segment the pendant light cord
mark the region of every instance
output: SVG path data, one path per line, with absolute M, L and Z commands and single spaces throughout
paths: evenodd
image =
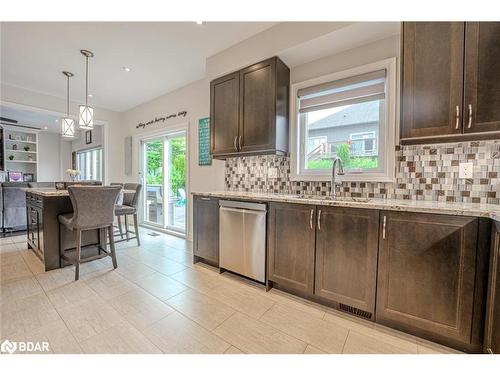
M 68 75 L 67 77 L 67 116 L 69 119 L 69 92 L 70 86 L 69 81 L 70 77 Z
M 86 107 L 88 107 L 88 58 L 90 57 L 86 56 L 86 94 L 85 92 L 86 96 Z

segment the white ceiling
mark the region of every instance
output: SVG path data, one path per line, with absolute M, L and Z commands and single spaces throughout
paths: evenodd
M 272 22 L 210 22 L 199 26 L 194 22 L 47 22 L 1 22 L 1 82 L 7 84 L 59 97 L 65 98 L 66 82 L 61 70 L 69 70 L 75 74 L 71 81 L 71 101 L 84 101 L 84 85 L 85 61 L 79 50 L 89 48 L 96 56 L 90 60 L 90 75 L 89 92 L 94 96 L 89 100 L 94 106 L 117 111 L 124 111 L 191 82 L 204 78 L 206 58 L 274 25 Z M 122 67 L 130 67 L 133 71 L 125 72 Z
M 391 36 L 400 34 L 400 22 L 356 22 L 324 35 L 288 49 L 279 54 L 280 57 L 288 66 L 293 67 L 328 56 L 368 44 Z

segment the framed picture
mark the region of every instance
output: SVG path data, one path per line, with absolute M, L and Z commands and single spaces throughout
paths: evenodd
M 34 177 L 33 173 L 24 173 L 23 178 L 24 182 L 32 182 L 34 181 Z
M 8 181 L 11 182 L 22 182 L 23 180 L 23 173 L 18 171 L 9 171 L 8 174 Z
M 92 142 L 92 132 L 91 130 L 87 130 L 85 133 L 85 143 L 87 144 L 91 144 Z

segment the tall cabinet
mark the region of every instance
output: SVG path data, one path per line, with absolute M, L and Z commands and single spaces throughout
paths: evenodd
M 422 143 L 447 140 L 496 138 L 500 137 L 500 22 L 404 22 L 402 29 L 402 76 L 401 143 Z

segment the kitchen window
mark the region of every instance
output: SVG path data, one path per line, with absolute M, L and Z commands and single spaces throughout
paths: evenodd
M 394 177 L 396 113 L 396 60 L 393 58 L 293 85 L 292 89 L 293 101 L 291 160 L 291 174 L 293 180 L 329 180 L 331 176 L 331 169 L 334 158 L 339 157 L 344 163 L 346 174 L 339 179 L 347 181 L 393 181 Z
M 78 176 L 78 180 L 91 180 L 102 181 L 102 148 L 97 148 L 83 151 L 78 151 L 76 154 L 76 169 L 80 171 L 80 175 Z

